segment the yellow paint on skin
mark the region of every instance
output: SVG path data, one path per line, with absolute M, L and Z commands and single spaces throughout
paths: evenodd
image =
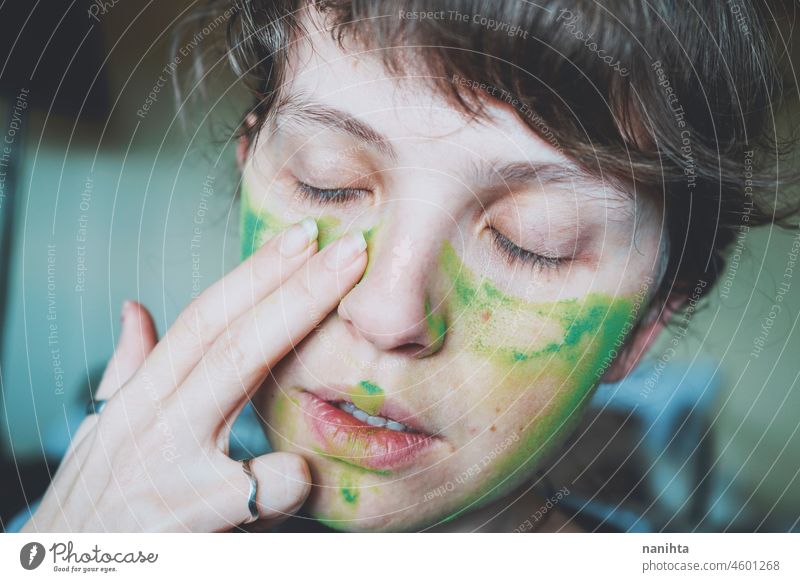
M 241 260 L 244 260 L 271 238 L 275 236 L 288 227 L 291 223 L 263 209 L 257 210 L 254 205 L 248 184 L 243 183 L 241 188 L 240 211 Z M 320 251 L 344 235 L 347 231 L 342 230 L 342 223 L 340 218 L 328 215 L 314 217 L 318 227 L 318 251 Z M 360 280 L 367 274 L 372 264 L 374 253 L 374 240 L 379 224 L 362 231 L 367 245 L 368 262 Z
M 277 391 L 265 419 L 268 425 L 264 427 L 268 433 L 268 439 L 273 447 L 279 439 L 288 444 L 296 441 L 298 435 L 296 433 L 297 426 L 293 420 L 300 412 L 300 401 L 295 397 L 290 396 L 284 391 Z
M 518 397 L 524 400 L 523 391 L 530 389 L 554 390 L 543 409 L 524 427 L 513 444 L 486 464 L 481 475 L 481 486 L 462 500 L 462 507 L 445 520 L 454 519 L 491 491 L 493 496 L 518 482 L 576 423 L 594 388 L 633 324 L 634 297 L 615 297 L 601 293 L 591 293 L 583 297 L 550 302 L 530 302 L 505 294 L 489 282 L 479 277 L 462 262 L 449 242 L 445 241 L 439 255 L 439 264 L 453 288 L 444 310 L 455 322 L 467 348 L 490 363 L 501 392 L 494 392 L 488 397 L 496 404 L 504 392 L 504 408 L 509 408 Z M 516 433 L 514 426 L 510 431 L 503 431 L 505 438 Z M 534 337 L 528 346 L 519 338 Z
M 350 393 L 351 398 L 354 405 L 363 410 L 372 416 L 377 415 L 382 407 L 385 397 L 384 391 L 374 383 L 367 380 L 363 380 L 354 387 Z
M 616 341 L 631 315 L 633 303 L 631 298 L 615 297 L 601 293 L 591 293 L 581 298 L 574 298 L 551 302 L 530 302 L 504 293 L 485 279 L 477 276 L 462 262 L 449 242 L 445 240 L 439 255 L 439 264 L 450 280 L 452 291 L 445 310 L 458 322 L 459 334 L 465 338 L 470 349 L 499 365 L 537 365 L 545 362 L 549 367 L 556 359 L 571 367 L 578 366 L 589 348 L 599 351 Z M 525 346 L 518 338 L 533 335 L 532 342 Z
M 338 218 L 330 216 L 320 216 L 317 220 L 319 231 L 318 242 L 319 240 L 319 245 L 318 249 L 321 250 L 342 236 L 342 233 L 337 230 L 341 224 L 341 220 Z

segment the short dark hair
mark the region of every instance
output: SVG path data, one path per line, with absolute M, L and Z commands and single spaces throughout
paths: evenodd
M 331 34 L 343 49 L 349 41 L 365 48 L 398 47 L 379 51 L 389 72 L 423 71 L 432 86 L 470 114 L 483 115 L 485 99 L 511 95 L 521 121 L 585 170 L 634 194 L 653 196 L 664 205 L 671 255 L 656 301 L 689 294 L 702 279 L 708 291 L 724 268 L 724 252 L 742 225 L 783 224 L 798 208 L 780 188 L 795 179 L 796 169 L 780 167 L 796 137 L 779 134 L 775 119 L 788 97 L 782 85 L 779 16 L 789 13 L 779 2 L 751 0 L 680 2 L 673 0 L 562 1 L 432 0 L 211 0 L 204 15 L 233 10 L 227 26 L 227 57 L 235 73 L 246 82 L 255 99 L 256 125 L 241 124 L 240 131 L 253 140 L 280 97 L 291 42 L 302 34 L 301 9 L 317 10 L 331 26 Z

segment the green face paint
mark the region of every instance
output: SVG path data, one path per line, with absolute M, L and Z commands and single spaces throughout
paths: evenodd
M 489 388 L 496 397 L 490 399 L 510 407 L 519 397 L 523 401 L 522 392 L 537 384 L 553 393 L 545 406 L 521 426 L 513 445 L 482 466 L 481 485 L 465 495 L 461 509 L 444 519 L 449 521 L 470 510 L 472 505 L 488 494 L 495 496 L 513 487 L 576 423 L 582 409 L 633 322 L 634 308 L 633 297 L 614 297 L 601 293 L 591 293 L 583 297 L 550 302 L 529 302 L 505 294 L 489 282 L 476 276 L 460 259 L 449 242 L 444 242 L 439 255 L 439 264 L 452 286 L 452 295 L 444 310 L 457 327 L 457 332 L 470 351 L 481 356 L 492 365 L 497 382 Z M 531 345 L 522 344 L 520 338 L 533 337 Z
M 244 181 L 241 188 L 240 208 L 241 261 L 243 261 L 268 240 L 281 232 L 291 224 L 275 215 L 263 210 L 256 210 L 248 186 Z M 315 218 L 318 228 L 318 252 L 345 234 L 341 227 L 341 219 L 333 216 L 324 215 Z M 368 262 L 362 277 L 367 273 L 372 262 L 374 236 L 378 227 L 374 226 L 362 232 L 367 243 Z
M 433 314 L 431 311 L 430 301 L 426 299 L 424 307 L 426 324 L 432 341 L 437 343 L 443 340 L 447 330 L 447 325 L 444 316 L 441 314 Z
M 383 389 L 371 382 L 363 379 L 350 393 L 353 404 L 364 411 L 373 416 L 379 412 L 383 404 L 385 397 Z
M 289 223 L 263 210 L 257 211 L 254 207 L 247 184 L 243 182 L 241 187 L 240 208 L 241 261 L 247 258 L 268 240 L 276 235 L 289 226 Z
M 339 218 L 328 216 L 324 216 L 317 219 L 319 231 L 318 239 L 319 243 L 318 250 L 321 250 L 342 236 L 341 232 L 337 230 L 340 226 L 341 222 Z
M 600 351 L 609 343 L 613 344 L 632 313 L 632 299 L 612 297 L 601 293 L 592 293 L 583 298 L 576 298 L 546 303 L 529 302 L 503 293 L 489 282 L 481 279 L 462 263 L 449 242 L 445 241 L 439 256 L 439 263 L 451 282 L 454 290 L 453 299 L 447 307 L 451 310 L 457 310 L 456 317 L 471 350 L 485 356 L 498 365 L 554 363 L 552 356 L 557 355 L 559 360 L 570 366 L 579 366 L 587 354 L 587 348 L 597 348 L 589 351 Z M 534 332 L 536 345 L 520 346 L 513 331 Z
M 359 496 L 359 491 L 355 486 L 351 475 L 343 473 L 340 478 L 340 493 L 344 502 L 350 505 L 354 505 L 357 503 Z

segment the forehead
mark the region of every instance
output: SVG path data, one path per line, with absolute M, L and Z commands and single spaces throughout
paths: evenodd
M 416 76 L 412 67 L 405 75 L 393 76 L 383 67 L 381 49 L 340 48 L 328 32 L 317 25 L 307 27 L 307 35 L 296 42 L 292 48 L 286 82 L 282 90 L 284 100 L 298 98 L 340 110 L 368 124 L 391 141 L 393 147 L 404 155 L 425 159 L 435 147 L 440 155 L 443 146 L 447 148 L 446 159 L 455 157 L 505 159 L 511 161 L 527 161 L 568 163 L 566 159 L 525 125 L 512 106 L 497 99 L 487 101 L 486 116 L 472 117 L 435 88 L 421 68 Z

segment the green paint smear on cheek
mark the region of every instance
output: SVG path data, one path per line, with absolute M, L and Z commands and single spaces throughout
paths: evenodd
M 354 405 L 371 415 L 376 415 L 380 410 L 383 404 L 385 397 L 384 391 L 377 385 L 367 380 L 362 380 L 350 393 L 351 398 Z
M 459 335 L 465 338 L 469 349 L 487 359 L 499 373 L 498 390 L 523 390 L 543 384 L 554 392 L 548 403 L 528 425 L 522 427 L 518 440 L 507 446 L 508 452 L 492 460 L 484 469 L 483 482 L 477 491 L 467 494 L 462 507 L 444 520 L 449 521 L 472 509 L 470 504 L 488 494 L 495 496 L 515 485 L 579 420 L 581 411 L 624 337 L 631 328 L 634 305 L 634 297 L 615 297 L 601 293 L 590 293 L 584 297 L 551 302 L 529 302 L 505 294 L 488 282 L 479 278 L 461 262 L 449 242 L 444 242 L 438 261 L 453 285 L 453 298 L 446 307 L 459 326 Z M 538 345 L 526 346 L 516 345 L 520 337 L 533 336 Z
M 430 306 L 430 301 L 426 298 L 424 309 L 425 307 L 425 320 L 430 334 L 433 341 L 441 341 L 445 336 L 447 329 L 446 321 L 443 314 L 432 314 Z
M 368 273 L 373 262 L 374 251 L 375 241 L 375 235 L 379 226 L 374 226 L 364 231 L 363 232 L 364 237 L 367 244 L 367 261 L 368 261 L 363 274 L 362 275 L 362 279 Z
M 319 230 L 319 248 L 320 250 L 332 243 L 346 233 L 341 230 L 341 220 L 335 217 L 327 216 L 323 216 L 317 219 Z M 362 231 L 364 237 L 367 244 L 367 264 L 363 273 L 361 279 L 368 273 L 373 263 L 375 236 L 380 225 L 377 225 Z
M 340 219 L 330 216 L 323 216 L 316 219 L 319 231 L 318 240 L 318 250 L 321 250 L 342 236 L 343 233 L 337 231 L 341 223 Z
M 605 348 L 615 342 L 628 321 L 633 310 L 632 298 L 614 297 L 601 293 L 591 293 L 583 297 L 551 302 L 529 302 L 505 294 L 486 280 L 482 280 L 463 264 L 448 241 L 444 242 L 439 257 L 440 266 L 450 279 L 454 290 L 453 299 L 448 306 L 449 311 L 455 311 L 464 337 L 468 339 L 470 349 L 503 366 L 526 364 L 537 367 L 543 363 L 552 366 L 557 360 L 569 368 L 581 367 L 581 362 L 591 355 L 606 352 Z M 518 344 L 516 337 L 532 336 L 540 345 L 523 347 Z
M 241 186 L 240 213 L 241 260 L 245 260 L 266 242 L 292 224 L 262 209 L 256 210 L 248 184 L 244 181 Z M 335 216 L 326 215 L 315 217 L 318 228 L 318 252 L 345 234 L 342 228 L 341 219 Z M 367 243 L 368 262 L 364 274 L 369 270 L 372 262 L 374 237 L 380 225 L 376 225 L 362 232 Z
M 270 239 L 288 227 L 289 223 L 263 210 L 256 211 L 253 205 L 248 186 L 244 182 L 241 188 L 240 209 L 241 260 L 245 260 L 254 252 Z

